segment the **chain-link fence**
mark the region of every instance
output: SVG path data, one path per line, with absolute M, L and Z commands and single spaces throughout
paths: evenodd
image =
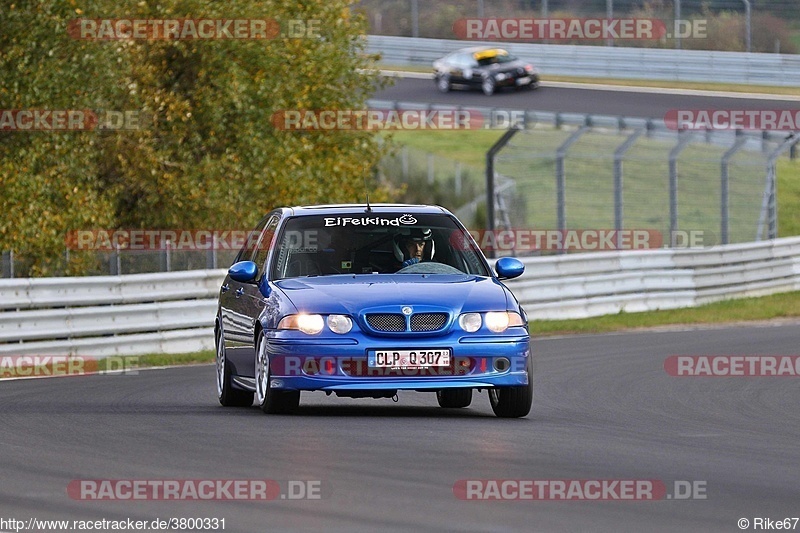
M 583 125 L 561 126 L 540 123 L 521 131 L 504 147 L 495 160 L 495 173 L 502 179 L 495 184 L 495 228 L 533 228 L 558 232 L 594 230 L 642 230 L 655 237 L 662 246 L 710 245 L 748 242 L 777 237 L 777 217 L 775 197 L 775 165 L 777 158 L 788 152 L 798 139 L 779 135 L 763 136 L 730 132 L 684 132 L 627 128 L 611 129 Z
M 61 266 L 56 265 L 48 275 L 61 276 L 69 274 L 67 267 L 70 262 L 70 255 L 81 255 L 89 266 L 81 275 L 112 275 L 178 271 L 202 269 L 228 268 L 239 250 L 173 250 L 167 247 L 160 250 L 123 250 L 107 252 L 65 249 Z M 5 251 L 0 254 L 0 278 L 13 278 L 18 276 L 20 272 L 27 272 L 29 264 L 25 257 L 10 251 Z

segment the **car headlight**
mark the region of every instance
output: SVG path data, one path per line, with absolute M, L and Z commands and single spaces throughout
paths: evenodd
M 497 81 L 502 81 L 506 79 L 507 77 L 507 75 L 502 73 L 498 73 L 495 77 Z
M 349 332 L 352 328 L 353 323 L 351 318 L 346 315 L 329 315 L 327 318 L 327 324 L 330 330 L 338 334 L 344 334 Z
M 519 313 L 502 311 L 504 312 L 487 312 L 485 318 L 487 328 L 493 332 L 499 333 L 505 331 L 508 327 L 515 326 L 522 326 L 524 323 Z
M 482 322 L 481 315 L 478 313 L 465 313 L 460 315 L 458 321 L 460 326 L 464 331 L 472 333 L 480 329 Z
M 324 325 L 324 321 L 321 315 L 315 314 L 298 314 L 296 315 L 288 315 L 281 320 L 278 325 L 278 329 L 288 329 L 299 330 L 307 334 L 314 335 L 320 333 L 322 330 Z

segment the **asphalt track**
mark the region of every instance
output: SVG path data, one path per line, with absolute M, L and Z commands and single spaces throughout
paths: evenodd
M 257 408 L 223 408 L 216 402 L 213 365 L 142 371 L 135 375 L 85 376 L 0 382 L 1 431 L 0 518 L 147 520 L 172 517 L 225 517 L 227 532 L 310 531 L 736 531 L 738 518 L 773 518 L 800 517 L 800 393 L 798 378 L 694 378 L 668 376 L 662 364 L 669 355 L 797 355 L 800 324 L 581 336 L 535 340 L 535 396 L 533 412 L 524 419 L 503 420 L 493 417 L 486 394 L 477 395 L 470 409 L 448 410 L 437 408 L 433 394 L 401 393 L 399 400 L 352 400 L 305 393 L 297 416 L 266 416 Z M 320 480 L 323 499 L 296 501 L 83 501 L 69 498 L 65 488 L 74 479 L 212 479 L 300 480 Z M 706 482 L 707 499 L 643 501 L 464 501 L 454 497 L 453 483 L 467 479 L 659 479 L 671 489 L 674 480 Z
M 563 84 L 549 85 L 545 79 L 543 86 L 534 91 L 524 90 L 518 91 L 506 90 L 487 97 L 479 91 L 456 90 L 440 94 L 431 79 L 403 78 L 394 78 L 394 85 L 378 91 L 372 97 L 376 99 L 408 102 L 490 107 L 572 113 L 589 113 L 593 114 L 663 119 L 668 110 L 709 110 L 713 109 L 752 110 L 763 110 L 800 109 L 800 99 L 789 97 L 753 95 L 724 96 L 718 93 L 701 93 L 697 91 L 685 91 L 650 89 L 640 90 L 622 88 L 599 88 L 591 86 L 577 88 Z

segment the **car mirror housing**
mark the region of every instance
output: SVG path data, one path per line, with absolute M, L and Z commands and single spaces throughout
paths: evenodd
M 497 260 L 495 265 L 495 269 L 500 279 L 510 279 L 518 277 L 523 274 L 525 267 L 523 263 L 519 259 L 511 257 L 504 257 Z
M 236 281 L 246 283 L 253 282 L 258 272 L 258 268 L 255 262 L 249 261 L 240 261 L 231 266 L 228 271 L 230 278 Z

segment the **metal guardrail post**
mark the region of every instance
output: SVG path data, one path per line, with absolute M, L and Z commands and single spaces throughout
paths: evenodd
M 486 154 L 486 167 L 487 211 L 487 229 L 493 236 L 495 229 L 495 188 L 494 163 L 495 157 L 503 147 L 505 147 L 511 139 L 521 129 L 516 125 L 514 125 L 502 135 L 502 136 L 489 150 Z M 492 249 L 488 251 L 489 258 L 495 258 L 495 251 L 493 247 Z
M 721 219 L 721 244 L 729 244 L 729 163 L 731 158 L 746 144 L 747 140 L 745 137 L 738 137 L 734 144 L 723 156 L 721 160 L 721 203 L 720 207 Z
M 412 38 L 419 38 L 419 17 L 418 0 L 411 0 L 412 34 Z
M 645 131 L 644 129 L 639 129 L 633 133 L 615 150 L 614 157 L 614 187 L 615 229 L 617 232 L 617 246 L 621 247 L 622 236 L 619 232 L 623 229 L 623 216 L 624 212 L 623 195 L 623 159 L 625 154 Z
M 558 230 L 563 233 L 566 229 L 566 182 L 564 161 L 568 150 L 585 132 L 591 129 L 591 127 L 584 125 L 570 136 L 556 151 L 556 177 L 557 199 L 557 220 Z M 565 252 L 562 249 L 560 253 Z
M 745 30 L 746 34 L 745 36 L 746 52 L 751 53 L 751 39 L 752 41 L 751 22 L 752 18 L 751 11 L 751 5 L 749 0 L 741 0 L 745 5 Z
M 674 246 L 674 238 L 678 229 L 678 186 L 677 159 L 682 151 L 687 147 L 693 136 L 692 132 L 679 132 L 679 137 L 678 144 L 670 151 L 669 160 L 669 184 L 670 206 L 670 247 Z
M 109 271 L 110 275 L 121 275 L 119 247 L 117 243 L 109 258 Z
M 13 251 L 3 251 L 1 256 L 2 258 L 2 277 L 7 278 L 14 278 L 14 266 Z

